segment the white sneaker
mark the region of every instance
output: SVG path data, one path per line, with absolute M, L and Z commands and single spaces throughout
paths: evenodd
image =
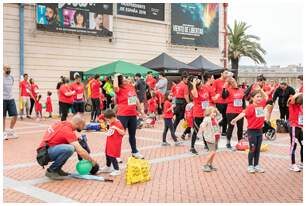
M 110 167 L 106 166 L 104 167 L 100 170 L 102 173 L 110 173 L 114 170 Z
M 3 134 L 3 139 L 6 140 L 8 139 L 8 136 L 6 131 L 4 131 Z
M 119 176 L 121 174 L 120 170 L 115 170 L 109 174 L 112 176 Z
M 254 167 L 255 171 L 256 172 L 260 173 L 264 173 L 266 171 L 259 165 L 258 165 Z
M 255 170 L 254 166 L 250 165 L 252 166 L 248 166 L 248 172 L 251 173 L 255 173 Z
M 303 163 L 300 163 L 296 165 L 300 168 L 298 169 L 301 169 L 302 171 L 303 167 Z
M 291 164 L 293 165 L 290 165 L 288 169 L 291 171 L 298 172 L 300 172 L 301 171 L 299 167 L 295 164 Z
M 135 153 L 132 153 L 132 156 L 138 159 L 144 159 L 144 155 L 143 157 L 139 152 Z
M 9 129 L 8 131 L 7 129 L 7 139 L 14 139 L 18 138 L 18 136 L 14 131 L 13 129 Z

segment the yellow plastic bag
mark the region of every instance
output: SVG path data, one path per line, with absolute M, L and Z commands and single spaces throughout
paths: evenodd
M 126 180 L 128 185 L 134 184 L 136 183 L 149 181 L 151 177 L 150 176 L 150 165 L 148 160 L 145 160 L 137 159 L 133 157 L 129 157 L 129 158 L 127 162 L 126 173 Z
M 181 126 L 184 130 L 185 129 L 188 127 L 188 124 L 186 120 L 184 120 Z
M 19 97 L 19 109 L 22 110 L 23 108 L 23 102 L 22 97 Z

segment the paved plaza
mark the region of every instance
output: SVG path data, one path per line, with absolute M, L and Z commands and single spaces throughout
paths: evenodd
M 218 172 L 204 173 L 201 169 L 207 153 L 203 151 L 203 142 L 198 139 L 196 147 L 200 154 L 193 157 L 189 152 L 190 140 L 186 140 L 182 146 L 174 146 L 169 135 L 168 139 L 173 145 L 168 147 L 161 146 L 163 122 L 159 120 L 154 128 L 145 128 L 137 131 L 137 146 L 140 151 L 151 164 L 151 174 L 152 178 L 149 182 L 127 186 L 125 178 L 125 167 L 127 159 L 131 154 L 127 136 L 124 137 L 122 148 L 122 158 L 124 162 L 120 165 L 122 172 L 121 176 L 115 177 L 113 183 L 88 180 L 70 179 L 62 181 L 54 181 L 45 177 L 45 171 L 35 161 L 36 154 L 35 150 L 49 124 L 58 120 L 51 119 L 38 122 L 31 120 L 18 121 L 16 127 L 19 138 L 4 141 L 4 189 L 3 194 L 4 202 L 27 202 L 31 203 L 42 202 L 144 202 L 148 203 L 157 202 L 182 202 L 186 203 L 229 202 L 282 202 L 299 203 L 303 202 L 303 172 L 296 173 L 288 171 L 289 159 L 289 134 L 277 134 L 277 139 L 272 142 L 266 142 L 269 146 L 269 151 L 261 153 L 260 163 L 265 168 L 266 172 L 262 174 L 247 174 L 247 155 L 243 152 L 230 152 L 225 149 L 225 139 L 221 140 L 215 162 Z M 89 144 L 93 155 L 102 167 L 105 163 L 104 151 L 106 139 L 103 133 L 92 132 L 87 134 Z M 63 168 L 74 173 L 78 155 L 74 155 Z M 182 128 L 178 128 L 178 135 L 182 132 Z M 299 160 L 299 154 L 296 159 Z M 109 175 L 101 175 L 107 177 Z

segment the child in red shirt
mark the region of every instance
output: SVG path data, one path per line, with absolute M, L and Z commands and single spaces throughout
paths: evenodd
M 185 140 L 185 136 L 188 134 L 189 139 L 191 136 L 191 129 L 193 126 L 193 104 L 194 106 L 193 102 L 191 102 L 187 104 L 185 108 L 185 121 L 187 121 L 187 127 L 183 133 L 181 137 L 184 141 Z
M 164 121 L 164 122 L 163 141 L 162 146 L 166 146 L 171 145 L 166 141 L 166 137 L 167 135 L 168 129 L 170 129 L 171 135 L 174 141 L 176 146 L 181 144 L 182 143 L 178 141 L 174 131 L 173 120 L 172 122 L 173 116 L 173 107 L 174 107 L 171 102 L 172 100 L 172 95 L 168 93 L 168 94 L 165 95 L 165 100 L 163 113 Z
M 232 125 L 235 125 L 237 121 L 245 117 L 246 117 L 248 125 L 247 130 L 249 142 L 249 146 L 248 163 L 249 164 L 248 169 L 248 173 L 253 173 L 257 172 L 261 173 L 265 172 L 263 168 L 259 166 L 259 161 L 260 151 L 262 140 L 262 129 L 264 125 L 265 118 L 265 114 L 264 110 L 268 97 L 262 89 L 256 90 L 251 93 L 250 105 L 241 113 L 235 118 L 231 122 Z
M 104 173 L 110 173 L 111 176 L 116 176 L 120 175 L 120 172 L 118 162 L 116 158 L 119 158 L 121 154 L 121 149 L 122 139 L 125 134 L 125 130 L 123 126 L 119 120 L 117 119 L 115 114 L 113 110 L 107 109 L 104 114 L 104 116 L 106 120 L 109 124 L 109 128 L 106 134 L 107 137 L 105 150 L 106 156 L 106 166 L 100 170 Z M 113 165 L 114 171 L 112 170 L 111 165 Z
M 290 128 L 289 131 L 291 143 L 290 145 L 291 165 L 289 166 L 289 170 L 297 172 L 300 172 L 303 167 L 303 105 L 303 95 L 302 93 L 298 93 L 288 99 L 289 117 Z M 301 163 L 297 164 L 296 165 L 295 157 L 295 153 L 297 145 L 297 141 L 299 142 L 301 149 L 300 148 L 300 153 Z
M 100 93 L 99 99 L 100 101 L 100 111 L 103 111 L 104 109 L 104 101 L 105 97 L 103 93 Z
M 41 95 L 38 95 L 36 100 L 35 101 L 35 108 L 37 116 L 37 121 L 39 121 L 42 117 L 42 104 L 40 103 L 41 97 Z
M 47 93 L 46 106 L 46 112 L 50 113 L 49 114 L 49 117 L 47 118 L 52 118 L 52 113 L 53 111 L 51 98 L 52 92 L 48 91 Z

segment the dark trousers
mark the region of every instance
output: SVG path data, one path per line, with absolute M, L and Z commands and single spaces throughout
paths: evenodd
M 183 135 L 185 136 L 187 134 L 191 134 L 191 127 L 188 127 L 184 130 Z
M 114 157 L 113 157 L 106 155 L 106 163 L 107 167 L 111 167 L 109 166 L 113 165 L 113 167 L 115 170 L 119 170 L 119 167 L 117 159 Z
M 92 102 L 92 109 L 91 116 L 91 120 L 94 121 L 96 120 L 96 116 L 97 118 L 100 114 L 101 113 L 100 108 L 100 99 L 98 98 L 91 98 Z
M 280 118 L 283 119 L 288 120 L 289 118 L 289 112 L 288 107 L 284 106 L 286 107 L 282 106 L 279 106 L 280 114 Z
M 72 106 L 72 105 L 67 103 L 61 102 L 59 102 L 60 106 L 61 114 L 61 121 L 65 121 L 67 118 L 69 110 Z
M 174 132 L 176 132 L 177 127 L 182 119 L 184 119 L 185 110 L 186 104 L 186 100 L 184 99 L 178 99 L 183 102 L 181 103 L 176 103 L 175 110 L 174 108 L 174 113 L 176 117 L 173 125 L 174 127 Z
M 300 151 L 301 162 L 303 163 L 303 132 L 301 128 L 297 127 L 290 127 L 289 131 L 290 135 L 290 145 L 291 163 L 294 164 L 295 164 L 295 153 L 297 145 L 297 140 L 299 143 L 301 148 Z
M 234 129 L 234 125 L 231 124 L 231 122 L 234 118 L 238 116 L 240 114 L 236 114 L 230 113 L 232 114 L 227 114 L 227 139 L 229 143 L 232 137 L 232 133 Z M 240 141 L 243 137 L 243 128 L 244 118 L 243 118 L 236 122 L 237 128 L 237 133 L 238 141 Z
M 177 138 L 174 131 L 174 127 L 173 125 L 172 118 L 165 118 L 164 121 L 164 125 L 163 138 L 163 142 L 166 142 L 166 138 L 167 134 L 169 128 L 170 130 L 170 132 L 172 137 L 174 141 L 177 141 Z
M 59 116 L 62 116 L 61 105 L 60 107 L 60 102 L 58 102 L 59 108 Z
M 135 135 L 136 135 L 137 124 L 137 120 L 136 116 L 117 116 L 118 120 L 121 122 L 125 129 L 127 128 L 128 129 L 129 137 L 129 141 L 132 151 L 132 153 L 137 153 L 138 151 L 136 145 L 136 139 Z
M 248 129 L 247 131 L 249 143 L 249 147 L 248 162 L 249 166 L 256 166 L 259 164 L 260 150 L 262 142 L 262 130 L 260 129 Z
M 35 104 L 35 100 L 32 98 L 30 98 L 31 105 L 30 106 L 30 113 L 29 114 L 31 115 Z
M 227 130 L 227 116 L 226 114 L 227 104 L 216 104 L 216 107 L 218 110 L 222 115 L 222 120 L 219 124 L 220 127 L 222 127 L 222 134 L 226 134 Z
M 204 117 L 194 117 L 193 122 L 193 128 L 194 130 L 192 136 L 191 144 L 191 148 L 194 148 L 196 140 L 197 140 L 197 136 L 200 126 L 201 122 L 202 124 L 203 118 Z M 208 148 L 207 142 L 205 140 L 202 134 L 201 135 L 202 137 L 206 148 Z

